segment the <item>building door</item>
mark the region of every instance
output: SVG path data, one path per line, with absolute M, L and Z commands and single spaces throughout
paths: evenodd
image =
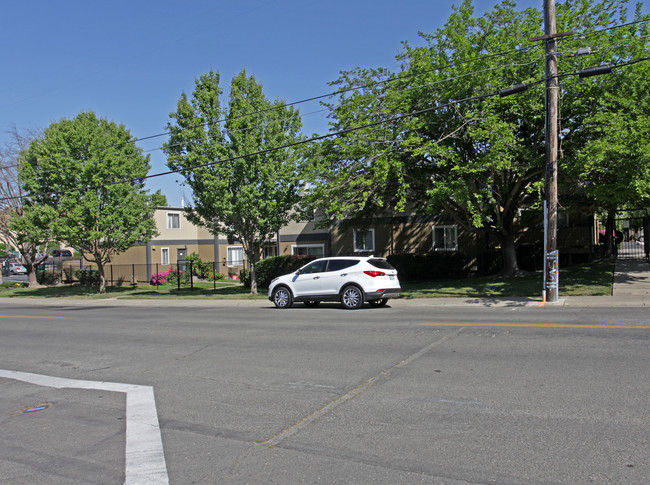
M 186 271 L 186 265 L 187 249 L 185 248 L 178 248 L 177 251 L 177 257 L 178 269 L 181 271 Z

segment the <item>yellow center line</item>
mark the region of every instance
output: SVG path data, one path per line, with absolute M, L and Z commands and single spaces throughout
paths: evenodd
M 60 316 L 39 316 L 19 315 L 0 315 L 0 318 L 9 318 L 30 319 L 67 319 L 70 317 Z
M 548 328 L 587 328 L 610 329 L 650 329 L 650 325 L 617 325 L 595 324 L 561 324 L 509 323 L 493 323 L 483 322 L 479 323 L 443 322 L 439 322 L 437 323 L 424 323 L 423 326 L 441 326 L 464 327 L 525 327 Z

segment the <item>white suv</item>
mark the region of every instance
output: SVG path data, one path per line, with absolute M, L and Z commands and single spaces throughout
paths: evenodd
M 340 301 L 346 309 L 359 309 L 366 300 L 373 306 L 384 306 L 388 299 L 400 297 L 401 289 L 396 271 L 384 258 L 369 257 L 333 257 L 317 259 L 299 269 L 298 271 L 275 278 L 271 283 L 269 289 L 269 298 L 277 308 L 289 308 L 294 301 L 304 302 L 308 306 L 316 306 L 322 301 Z

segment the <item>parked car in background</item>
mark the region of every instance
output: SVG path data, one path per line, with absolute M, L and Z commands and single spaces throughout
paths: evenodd
M 56 249 L 49 254 L 53 257 L 66 258 L 70 258 L 74 256 L 70 250 L 63 249 Z
M 21 264 L 15 262 L 11 262 L 10 264 L 9 262 L 9 275 L 27 274 L 26 267 Z
M 401 289 L 396 271 L 384 258 L 369 257 L 333 257 L 317 259 L 299 269 L 298 271 L 275 278 L 271 283 L 269 289 L 269 298 L 277 308 L 289 308 L 296 300 L 308 306 L 316 306 L 322 301 L 339 301 L 346 309 L 358 309 L 366 302 L 373 306 L 384 306 L 390 298 L 400 297 Z

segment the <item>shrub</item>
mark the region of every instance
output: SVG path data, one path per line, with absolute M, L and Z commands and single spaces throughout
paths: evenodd
M 293 272 L 301 267 L 318 258 L 313 256 L 277 256 L 267 258 L 259 261 L 255 266 L 258 287 L 267 288 L 273 279 L 279 276 Z M 250 288 L 250 275 L 248 270 L 242 270 L 240 273 L 240 280 L 246 287 Z
M 65 283 L 70 284 L 74 283 L 75 279 L 75 273 L 73 268 L 71 267 L 67 267 L 63 268 L 63 278 Z
M 460 252 L 443 252 L 441 251 L 422 254 L 397 254 L 388 256 L 387 259 L 390 264 L 397 269 L 399 277 L 401 281 L 441 279 L 463 277 L 469 276 L 469 272 L 468 268 L 469 260 L 468 256 Z
M 180 281 L 180 285 L 185 285 L 189 283 L 189 274 L 185 271 L 174 269 L 173 268 L 169 270 L 167 278 L 167 282 L 173 285 L 179 285 L 179 279 Z
M 169 275 L 169 272 L 161 272 L 157 273 L 153 273 L 151 277 L 150 284 L 153 285 L 160 285 L 165 283 L 166 282 Z
M 74 275 L 77 280 L 84 286 L 99 286 L 100 279 L 98 270 L 90 268 L 84 268 L 75 270 Z
M 58 284 L 61 278 L 61 273 L 57 271 L 53 271 L 49 270 L 48 271 L 42 270 L 37 270 L 36 273 L 37 282 L 42 285 L 54 285 Z

